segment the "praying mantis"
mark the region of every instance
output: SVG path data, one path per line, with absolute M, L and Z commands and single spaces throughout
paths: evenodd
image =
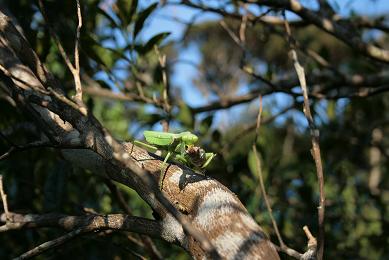
M 144 131 L 143 133 L 147 143 L 145 143 L 135 140 L 134 143 L 145 148 L 147 150 L 151 152 L 155 152 L 158 150 L 162 150 L 167 152 L 162 165 L 159 185 L 161 191 L 163 186 L 163 181 L 165 177 L 165 168 L 168 160 L 171 158 L 200 172 L 209 165 L 209 164 L 216 155 L 213 153 L 207 153 L 201 148 L 195 145 L 198 140 L 197 136 L 188 131 L 179 133 L 174 133 L 154 131 Z

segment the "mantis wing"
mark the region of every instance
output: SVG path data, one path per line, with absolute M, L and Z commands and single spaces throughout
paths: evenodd
M 176 134 L 170 133 L 161 132 L 153 131 L 144 131 L 144 135 L 146 140 L 148 143 L 160 146 L 168 146 L 174 143 L 176 136 Z

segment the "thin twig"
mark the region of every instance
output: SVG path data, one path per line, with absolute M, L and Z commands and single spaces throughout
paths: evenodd
M 80 74 L 79 53 L 79 46 L 80 30 L 82 26 L 82 22 L 81 9 L 79 0 L 75 0 L 77 1 L 77 11 L 78 23 L 76 33 L 75 45 L 74 52 L 74 62 L 75 60 L 74 72 L 72 71 L 75 83 L 75 86 L 76 94 L 74 97 L 76 101 L 78 104 L 82 104 L 82 87 L 80 78 Z
M 222 20 L 218 23 L 222 26 L 222 28 L 226 30 L 226 31 L 234 42 L 242 49 L 244 49 L 244 48 L 243 44 L 239 38 L 229 27 L 224 20 Z
M 312 247 L 313 246 L 317 246 L 317 241 L 315 237 L 313 236 L 308 227 L 309 226 L 304 226 L 303 229 L 308 239 L 308 248 Z
M 302 255 L 300 259 L 303 260 L 314 260 L 317 258 L 315 258 L 317 254 L 317 242 L 316 238 L 312 235 L 308 227 L 304 225 L 303 229 L 308 239 L 308 248 L 306 252 Z
M 6 224 L 8 221 L 9 217 L 9 213 L 7 200 L 7 196 L 5 192 L 4 193 L 3 184 L 3 177 L 4 176 L 0 175 L 0 193 L 5 214 L 6 214 Z
M 75 84 L 76 96 L 75 94 L 74 99 L 78 106 L 80 111 L 85 115 L 87 114 L 86 108 L 82 101 L 82 88 L 80 76 L 79 55 L 79 44 L 80 30 L 82 25 L 82 21 L 81 10 L 79 0 L 77 0 L 77 9 L 78 23 L 76 33 L 75 47 L 74 54 L 75 65 L 73 65 L 70 59 L 61 43 L 59 38 L 51 26 L 48 17 L 44 8 L 43 1 L 39 0 L 38 2 L 41 13 L 44 18 L 49 31 L 53 39 L 57 46 L 59 51 L 67 66 L 73 76 Z
M 293 41 L 290 28 L 284 13 L 285 27 L 288 38 L 288 40 L 290 47 L 290 54 L 293 61 L 294 65 L 300 84 L 303 93 L 304 101 L 304 106 L 303 111 L 307 120 L 309 125 L 312 144 L 312 148 L 311 152 L 315 162 L 317 176 L 319 184 L 319 192 L 320 200 L 318 208 L 318 223 L 319 227 L 318 236 L 318 242 L 317 259 L 323 259 L 324 247 L 324 236 L 325 232 L 324 228 L 325 208 L 324 176 L 321 157 L 319 141 L 319 131 L 316 127 L 311 113 L 308 95 L 307 83 L 306 82 L 304 69 L 299 62 L 296 50 Z
M 24 253 L 18 257 L 14 258 L 14 260 L 28 259 L 41 254 L 50 249 L 55 248 L 62 245 L 63 244 L 74 238 L 78 235 L 82 233 L 83 229 L 79 228 L 55 239 L 44 243 Z
M 57 46 L 61 55 L 70 71 L 72 72 L 74 68 L 66 52 L 59 39 L 59 38 L 50 25 L 50 22 L 47 15 L 44 7 L 43 0 L 40 0 L 38 1 L 40 10 L 45 21 L 50 34 Z
M 246 29 L 247 27 L 248 15 L 246 14 L 242 16 L 242 20 L 240 25 L 239 34 L 240 41 L 241 41 L 244 46 L 246 43 Z M 243 8 L 247 11 L 247 5 L 245 4 L 243 4 Z
M 8 151 L 1 155 L 0 156 L 0 161 L 5 159 L 9 157 L 10 156 L 12 152 L 14 152 L 16 148 L 15 146 L 11 146 L 8 150 Z
M 260 162 L 256 145 L 258 140 L 259 134 L 259 130 L 261 125 L 262 105 L 262 98 L 260 95 L 259 100 L 260 100 L 258 116 L 257 115 L 256 125 L 255 140 L 253 144 L 253 150 L 255 158 L 260 184 L 260 189 L 263 197 L 265 201 L 266 207 L 272 222 L 273 227 L 280 245 L 281 246 L 275 246 L 278 251 L 286 253 L 288 255 L 300 260 L 303 255 L 297 251 L 289 247 L 285 244 L 283 240 L 277 224 L 274 218 L 269 200 L 268 195 L 265 188 Z
M 161 54 L 157 45 L 155 45 L 154 48 L 156 53 L 158 57 L 159 63 L 161 67 L 162 74 L 163 92 L 162 91 L 163 106 L 165 111 L 168 116 L 167 120 L 162 121 L 163 127 L 165 132 L 168 132 L 169 128 L 169 122 L 171 107 L 169 99 L 169 86 L 167 76 L 166 59 L 166 55 L 161 55 Z
M 68 143 L 64 143 L 54 144 L 49 141 L 44 140 L 40 140 L 38 141 L 37 141 L 21 145 L 14 144 L 10 147 L 8 151 L 0 156 L 0 161 L 5 159 L 9 157 L 12 153 L 19 151 L 24 151 L 29 149 L 38 148 L 71 148 L 73 149 L 84 148 L 77 143 L 73 143 L 72 144 L 73 140 Z
M 278 252 L 282 252 L 288 255 L 297 259 L 302 259 L 300 258 L 304 255 L 295 250 L 291 248 L 284 246 L 286 247 L 281 247 L 273 243 L 274 248 L 275 247 Z
M 280 233 L 276 222 L 272 213 L 272 209 L 269 200 L 264 184 L 262 170 L 261 172 L 261 167 L 259 158 L 256 146 L 258 139 L 261 120 L 262 108 L 262 96 L 259 96 L 260 103 L 259 108 L 259 110 L 257 118 L 256 131 L 255 136 L 255 140 L 253 144 L 253 150 L 255 157 L 256 162 L 256 166 L 258 173 L 260 184 L 260 186 L 261 192 L 264 198 L 266 206 L 268 211 L 276 234 L 281 247 L 285 247 L 282 237 Z

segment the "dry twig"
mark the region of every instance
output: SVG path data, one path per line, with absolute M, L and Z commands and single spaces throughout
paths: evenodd
M 161 67 L 162 75 L 163 91 L 162 93 L 163 107 L 168 117 L 167 120 L 162 121 L 163 129 L 164 133 L 169 131 L 169 122 L 171 107 L 169 99 L 169 87 L 167 75 L 166 61 L 166 57 L 165 53 L 164 55 L 161 54 L 157 45 L 156 46 L 155 44 L 154 49 L 158 57 L 159 63 Z
M 306 252 L 301 256 L 301 260 L 314 260 L 316 259 L 317 247 L 317 242 L 316 238 L 312 235 L 308 227 L 304 225 L 303 229 L 308 239 L 308 248 Z
M 260 101 L 259 110 L 256 122 L 255 140 L 253 144 L 253 150 L 255 158 L 257 171 L 258 171 L 258 175 L 260 183 L 260 189 L 263 197 L 265 201 L 266 207 L 272 222 L 273 227 L 280 245 L 280 246 L 275 245 L 277 250 L 285 253 L 288 255 L 293 257 L 297 259 L 301 258 L 303 254 L 300 253 L 293 249 L 288 247 L 284 242 L 273 215 L 272 210 L 268 196 L 265 187 L 264 183 L 263 176 L 261 169 L 260 161 L 256 147 L 259 135 L 259 131 L 261 123 L 262 105 L 262 96 L 259 97 Z
M 261 172 L 261 167 L 259 158 L 256 146 L 258 140 L 259 134 L 259 130 L 261 122 L 262 106 L 262 98 L 260 95 L 259 100 L 260 100 L 259 111 L 257 118 L 256 129 L 255 138 L 253 146 L 253 150 L 255 157 L 256 163 L 256 167 L 258 172 L 261 192 L 264 198 L 266 206 L 268 211 L 276 234 L 281 247 L 285 247 L 282 237 L 280 233 L 276 222 L 272 213 L 272 209 L 269 200 L 264 184 L 262 170 Z
M 304 101 L 304 106 L 303 111 L 308 122 L 310 130 L 312 144 L 312 148 L 311 152 L 315 162 L 317 176 L 319 184 L 320 201 L 318 208 L 318 221 L 319 229 L 317 257 L 319 260 L 323 259 L 324 247 L 324 234 L 325 202 L 324 181 L 324 177 L 321 156 L 320 152 L 319 137 L 319 131 L 316 127 L 311 113 L 308 95 L 308 91 L 306 82 L 304 69 L 301 65 L 298 60 L 297 53 L 293 41 L 290 28 L 288 22 L 284 16 L 285 23 L 285 27 L 288 38 L 288 41 L 290 45 L 290 54 L 293 61 L 294 65 L 300 84 L 303 93 Z
M 82 22 L 81 9 L 80 5 L 79 0 L 77 0 L 77 11 L 78 23 L 76 31 L 76 35 L 74 53 L 74 57 L 75 65 L 73 65 L 70 59 L 60 41 L 59 38 L 50 25 L 50 22 L 44 8 L 43 0 L 38 0 L 40 10 L 44 18 L 50 33 L 59 50 L 60 53 L 66 64 L 73 76 L 75 85 L 75 89 L 76 93 L 74 97 L 74 101 L 76 102 L 79 107 L 79 109 L 84 115 L 88 114 L 86 108 L 82 100 L 82 88 L 80 76 L 79 53 L 79 46 L 80 30 L 82 26 Z
M 3 177 L 4 176 L 0 175 L 0 193 L 3 205 L 4 211 L 6 215 L 6 224 L 8 221 L 9 217 L 9 213 L 7 200 L 7 196 L 5 192 L 4 193 L 3 182 Z
M 74 60 L 75 62 L 74 71 L 72 71 L 75 83 L 75 88 L 76 92 L 75 99 L 78 104 L 83 104 L 82 99 L 82 87 L 80 77 L 79 53 L 79 48 L 80 30 L 82 26 L 82 22 L 81 9 L 79 0 L 75 0 L 77 1 L 77 11 L 78 23 L 76 32 L 76 36 L 74 52 Z
M 83 229 L 79 228 L 68 233 L 53 240 L 45 242 L 42 244 L 24 253 L 18 257 L 14 258 L 14 260 L 28 259 L 41 254 L 50 249 L 52 249 L 62 245 L 82 233 Z

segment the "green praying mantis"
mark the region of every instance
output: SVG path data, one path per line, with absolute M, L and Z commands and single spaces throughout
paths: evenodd
M 165 177 L 165 169 L 167 162 L 170 158 L 190 167 L 202 173 L 202 170 L 207 167 L 212 160 L 217 155 L 213 153 L 207 153 L 201 148 L 194 145 L 198 142 L 198 137 L 190 132 L 173 133 L 153 131 L 144 131 L 143 133 L 147 143 L 145 143 L 135 140 L 134 143 L 145 148 L 147 150 L 151 152 L 155 152 L 159 150 L 165 151 L 167 152 L 161 167 L 161 174 L 159 183 L 159 187 L 162 191 L 163 181 Z

